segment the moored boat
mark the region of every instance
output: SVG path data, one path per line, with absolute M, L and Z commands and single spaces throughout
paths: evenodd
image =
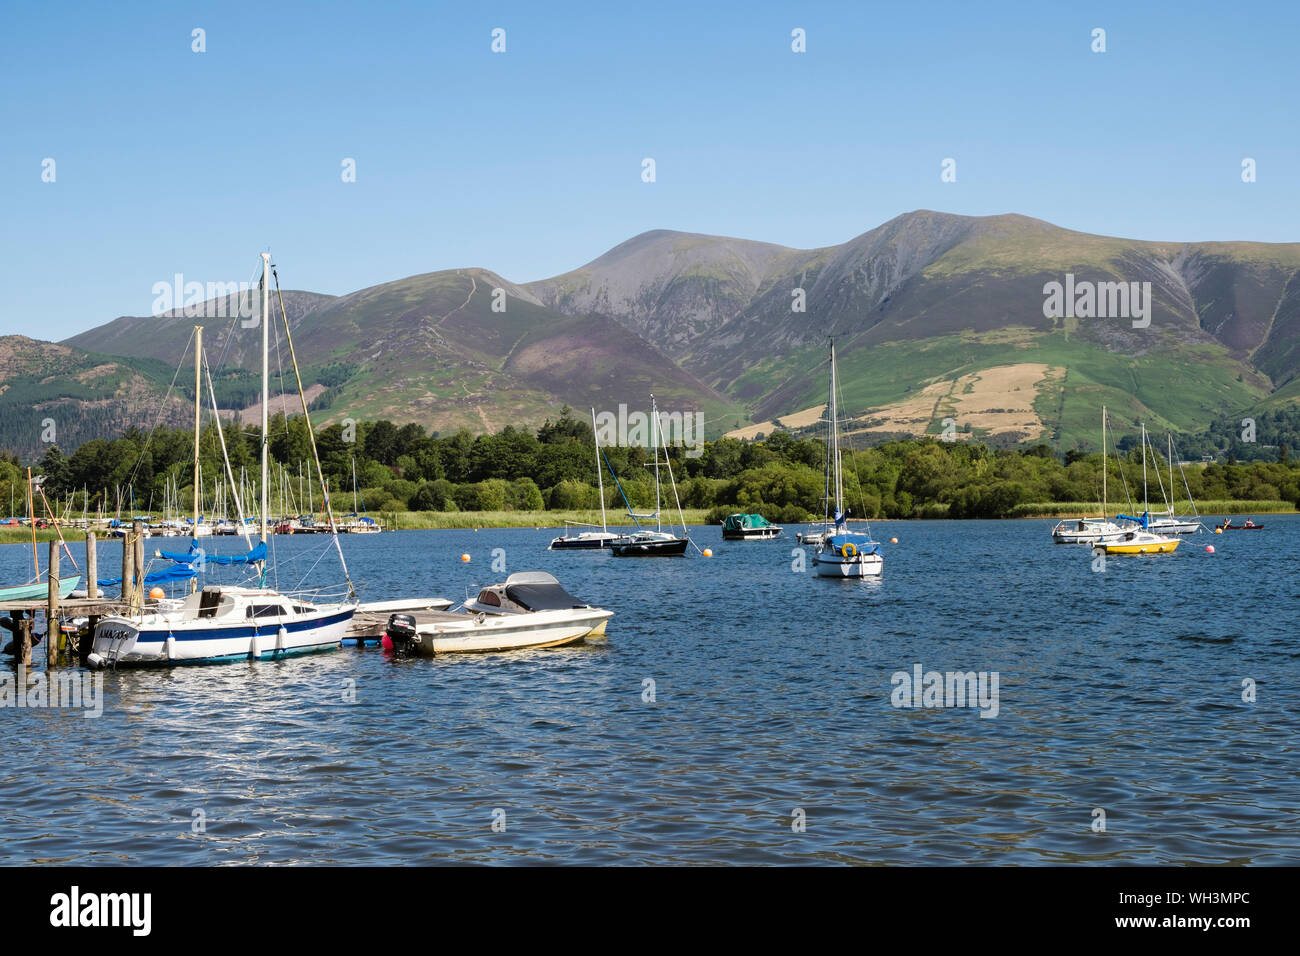
M 386 629 L 387 642 L 396 651 L 426 657 L 450 653 L 477 653 L 562 646 L 603 634 L 613 611 L 588 605 L 567 592 L 552 574 L 531 570 L 510 575 L 505 583 L 482 588 L 477 596 L 453 611 L 431 611 L 392 615 Z
M 750 540 L 772 538 L 779 536 L 784 530 L 782 526 L 769 523 L 761 514 L 752 514 L 738 513 L 728 516 L 724 521 L 722 527 L 722 536 L 724 540 Z

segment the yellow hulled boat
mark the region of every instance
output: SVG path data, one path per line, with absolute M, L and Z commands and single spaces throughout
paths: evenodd
M 1140 530 L 1128 531 L 1117 540 L 1101 542 L 1096 545 L 1096 550 L 1104 551 L 1107 555 L 1118 554 L 1155 554 L 1172 553 L 1181 544 L 1181 539 L 1167 537 Z

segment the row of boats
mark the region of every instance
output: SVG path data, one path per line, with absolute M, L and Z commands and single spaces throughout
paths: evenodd
M 1102 485 L 1101 516 L 1073 518 L 1060 521 L 1051 531 L 1055 543 L 1090 545 L 1095 551 L 1116 555 L 1153 555 L 1174 553 L 1184 536 L 1208 529 L 1196 510 L 1181 462 L 1179 470 L 1192 515 L 1178 515 L 1175 508 L 1174 455 L 1172 436 L 1168 437 L 1169 490 L 1167 496 L 1158 467 L 1155 472 L 1166 509 L 1153 515 L 1149 503 L 1147 459 L 1151 449 L 1144 423 L 1141 427 L 1143 510 L 1141 515 L 1118 514 L 1114 519 L 1108 518 L 1107 485 L 1107 430 L 1106 409 L 1102 408 Z M 1258 530 L 1264 526 L 1249 519 L 1241 525 L 1233 525 L 1229 517 L 1213 529 L 1217 533 L 1227 530 Z M 1121 466 L 1120 474 L 1127 495 L 1127 483 Z
M 656 401 L 651 394 L 651 414 L 653 461 L 646 465 L 655 469 L 655 511 L 639 515 L 633 508 L 611 464 L 600 448 L 594 407 L 592 419 L 602 523 L 599 530 L 574 531 L 575 527 L 594 528 L 571 521 L 565 534 L 554 538 L 550 550 L 607 551 L 617 557 L 684 557 L 695 543 L 689 539 L 666 449 L 661 458 Z M 866 532 L 849 530 L 849 510 L 845 505 L 838 419 L 838 381 L 834 342 L 830 343 L 830 375 L 827 425 L 828 429 L 826 469 L 825 513 L 822 523 L 798 534 L 799 543 L 814 546 L 813 567 L 817 576 L 839 578 L 861 578 L 879 576 L 883 571 L 883 557 L 879 543 L 872 538 L 868 525 Z M 722 530 L 723 540 L 751 540 L 777 537 L 785 530 L 757 514 L 736 513 L 725 518 Z M 637 530 L 626 533 L 610 531 L 605 510 L 603 476 L 607 468 Z M 664 530 L 661 514 L 661 463 L 667 471 L 682 528 L 681 535 Z M 656 521 L 654 529 L 641 525 L 641 520 Z

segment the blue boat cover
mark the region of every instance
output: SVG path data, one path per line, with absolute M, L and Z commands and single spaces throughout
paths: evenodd
M 829 548 L 842 556 L 844 546 L 849 543 L 853 544 L 859 554 L 865 554 L 880 553 L 879 544 L 863 534 L 845 533 L 832 535 L 826 543 Z
M 246 554 L 240 555 L 219 555 L 207 553 L 192 542 L 190 551 L 182 553 L 178 552 L 159 551 L 160 556 L 172 561 L 188 565 L 202 558 L 202 562 L 224 566 L 256 563 L 265 561 L 267 556 L 267 547 L 265 543 L 260 543 Z
M 157 571 L 152 572 L 146 575 L 143 584 L 148 585 L 159 584 L 187 579 L 195 577 L 197 573 L 194 569 L 187 566 L 174 566 Z M 102 587 L 112 587 L 120 584 L 122 579 L 118 577 L 109 579 L 98 579 L 98 585 Z
M 1145 531 L 1149 526 L 1149 512 L 1144 512 L 1141 517 L 1136 517 L 1123 514 L 1117 515 L 1117 520 L 1128 520 L 1138 523 Z

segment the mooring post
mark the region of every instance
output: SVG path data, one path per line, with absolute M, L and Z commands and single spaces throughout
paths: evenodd
M 135 593 L 133 608 L 137 611 L 142 608 L 144 599 L 144 535 L 142 522 L 136 520 L 133 524 L 134 547 L 133 552 L 133 575 L 135 583 Z
M 99 590 L 97 582 L 97 538 L 95 532 L 87 530 L 86 540 L 87 597 L 92 600 L 99 598 Z
M 123 535 L 122 544 L 121 573 L 121 601 L 129 606 L 134 588 L 133 577 L 131 573 L 133 562 L 133 546 L 130 532 L 126 531 Z
M 15 665 L 25 667 L 30 666 L 31 662 L 32 632 L 32 618 L 22 611 L 17 611 L 15 623 L 17 628 L 15 632 Z
M 58 613 L 60 598 L 60 541 L 51 539 L 47 570 L 48 586 L 48 598 L 46 612 L 47 619 L 46 626 L 46 662 L 47 670 L 58 665 L 58 644 L 61 633 Z

